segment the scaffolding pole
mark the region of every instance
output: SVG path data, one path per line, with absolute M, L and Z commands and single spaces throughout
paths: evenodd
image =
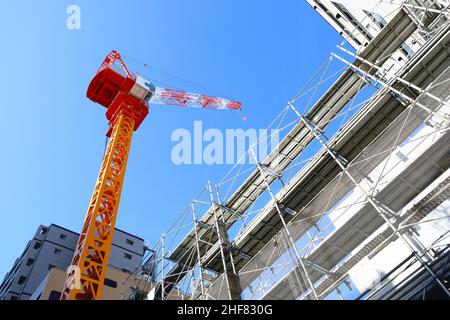
M 161 251 L 162 255 L 161 256 L 162 263 L 161 272 L 161 289 L 162 287 L 161 294 L 161 300 L 164 300 L 165 290 L 165 276 L 164 272 L 165 264 L 165 240 L 166 234 L 163 234 L 161 240 Z
M 199 278 L 201 293 L 202 297 L 204 297 L 205 289 L 204 291 L 203 278 L 203 272 L 201 262 L 201 254 L 199 244 L 199 239 L 198 232 L 197 227 L 198 229 L 198 224 L 196 215 L 195 210 L 195 205 L 193 201 L 191 203 L 191 207 L 194 224 L 195 236 L 195 242 L 197 254 L 199 269 Z M 196 292 L 193 291 L 192 293 L 195 297 L 196 293 Z
M 424 12 L 428 12 L 440 14 L 446 16 L 450 16 L 450 12 L 444 9 L 436 9 L 424 7 L 422 6 L 414 5 L 407 3 L 402 3 L 403 8 L 404 7 L 408 7 L 409 8 L 423 10 Z
M 314 295 L 314 297 L 317 301 L 317 294 L 306 269 L 303 261 L 303 257 L 300 254 L 296 245 L 296 244 L 291 235 L 286 222 L 283 216 L 282 211 L 277 200 L 274 195 L 269 184 L 266 179 L 264 171 L 261 166 L 255 154 L 252 146 L 250 146 L 250 151 L 257 165 L 258 170 L 259 170 L 270 196 L 274 203 L 277 212 L 279 216 L 288 237 L 288 239 L 294 252 L 298 262 L 300 265 L 306 277 L 306 282 L 310 287 Z
M 223 218 L 223 212 L 219 218 L 217 215 L 217 209 L 222 210 L 220 206 L 218 206 L 214 199 L 211 183 L 208 180 L 208 189 L 210 194 L 211 204 L 213 211 L 217 233 L 219 246 L 224 272 L 224 275 L 226 282 L 229 300 L 242 300 L 241 291 L 239 279 L 238 275 L 235 271 L 233 263 L 231 245 L 229 241 L 227 232 L 226 223 Z M 229 271 L 227 267 L 227 254 L 229 255 L 233 270 Z

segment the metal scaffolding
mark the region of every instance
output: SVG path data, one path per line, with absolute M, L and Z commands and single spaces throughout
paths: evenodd
M 307 84 L 284 107 L 267 129 L 276 129 L 284 137 L 278 145 L 271 145 L 271 136 L 263 137 L 254 143 L 221 181 L 213 186 L 209 181 L 186 208 L 132 275 L 149 286 L 143 290 L 155 299 L 336 299 L 361 298 L 411 297 L 418 294 L 416 290 L 410 290 L 405 284 L 414 283 L 425 291 L 434 283 L 445 297 L 450 297 L 450 293 L 446 279 L 447 266 L 441 263 L 440 258 L 448 255 L 450 229 L 442 230 L 438 238 L 429 242 L 421 236 L 424 226 L 449 220 L 450 174 L 450 32 L 449 9 L 439 1 L 422 1 L 423 6 L 413 1 L 401 2 L 390 21 L 368 45 L 354 52 L 344 43 L 338 47 L 348 58 L 332 53 Z M 404 260 L 385 275 L 377 277 L 365 292 L 358 292 L 355 283 L 358 269 L 395 247 L 406 256 Z M 408 52 L 398 68 L 390 69 L 393 53 L 402 51 L 403 44 L 412 41 L 421 47 L 413 53 Z M 145 271 L 155 267 L 155 276 L 150 282 Z M 265 159 L 259 159 L 256 151 L 271 151 Z

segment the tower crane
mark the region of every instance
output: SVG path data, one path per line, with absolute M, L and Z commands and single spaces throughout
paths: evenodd
M 118 52 L 113 50 L 106 57 L 95 75 L 91 81 L 87 91 L 88 98 L 106 108 L 106 116 L 109 126 L 106 134 L 109 140 L 98 177 L 92 195 L 70 267 L 67 276 L 61 296 L 61 300 L 98 300 L 102 298 L 102 293 L 113 237 L 123 183 L 133 132 L 137 130 L 149 112 L 149 104 L 159 104 L 192 107 L 220 109 L 241 110 L 241 102 L 165 88 L 159 88 L 139 75 L 134 75 L 130 73 Z

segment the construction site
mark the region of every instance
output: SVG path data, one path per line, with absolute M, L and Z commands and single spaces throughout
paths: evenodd
M 138 128 L 148 112 L 147 102 L 205 108 L 239 110 L 240 102 L 155 87 L 139 77 L 133 77 L 117 52 L 110 52 L 88 88 L 88 98 L 107 108 L 109 142 L 81 234 L 75 234 L 65 264 L 58 269 L 73 266 L 68 271 L 54 270 L 37 282 L 27 299 L 49 299 L 50 292 L 56 292 L 55 299 L 188 300 L 420 300 L 450 299 L 450 2 L 446 0 L 379 1 L 349 1 L 307 0 L 313 14 L 320 14 L 344 39 L 293 97 L 286 97 L 287 104 L 279 106 L 280 112 L 267 128 L 280 134 L 280 142 L 273 146 L 270 135 L 257 140 L 222 179 L 206 181 L 181 212 L 170 213 L 174 221 L 161 236 L 158 242 L 144 248 L 143 240 L 119 230 L 120 238 L 112 238 L 132 133 Z M 121 263 L 111 248 L 121 248 L 127 245 L 140 247 L 131 250 Z M 15 279 L 11 273 L 0 286 L 0 299 L 10 299 L 8 282 Z M 259 160 L 255 150 L 266 149 L 268 156 Z M 114 284 L 104 291 L 105 278 L 112 279 Z

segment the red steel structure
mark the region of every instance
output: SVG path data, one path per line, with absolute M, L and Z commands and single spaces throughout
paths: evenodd
M 92 80 L 87 91 L 87 98 L 107 108 L 106 115 L 109 125 L 107 136 L 110 138 L 88 208 L 84 223 L 67 276 L 61 297 L 62 300 L 101 300 L 103 286 L 113 238 L 115 224 L 133 132 L 136 131 L 149 112 L 149 103 L 205 108 L 238 110 L 242 107 L 238 101 L 234 101 L 176 90 L 157 88 L 151 83 L 138 75 L 131 74 L 117 51 L 110 51 Z

